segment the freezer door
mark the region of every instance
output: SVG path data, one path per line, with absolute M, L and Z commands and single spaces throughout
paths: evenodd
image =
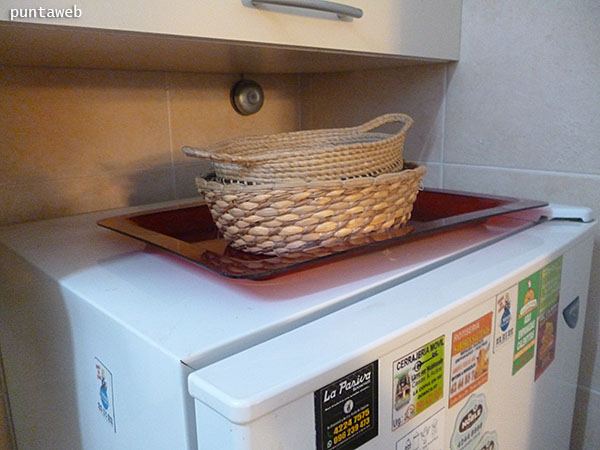
M 195 398 L 199 449 L 307 450 L 391 449 L 404 450 L 563 449 L 568 449 L 583 328 L 583 320 L 574 320 L 576 304 L 580 315 L 585 315 L 591 258 L 593 226 L 569 223 L 548 223 L 467 256 L 382 293 L 193 373 L 189 379 L 189 391 Z

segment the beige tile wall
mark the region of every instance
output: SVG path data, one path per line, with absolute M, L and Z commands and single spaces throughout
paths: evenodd
M 1 370 L 2 366 L 2 362 L 0 358 L 0 450 L 13 450 L 13 442 L 11 434 L 10 422 L 8 410 L 8 403 L 5 392 L 6 391 L 3 380 Z
M 184 145 L 204 146 L 231 136 L 298 130 L 300 123 L 300 83 L 297 75 L 264 75 L 251 77 L 261 84 L 265 92 L 265 105 L 256 115 L 240 116 L 229 104 L 229 90 L 240 77 L 233 75 L 224 75 L 96 70 L 0 67 L 0 225 L 186 197 L 195 196 L 194 177 L 207 169 L 205 165 L 182 155 L 180 148 Z M 12 447 L 7 416 L 4 411 L 4 390 L 0 385 L 0 450 L 8 450 Z
M 310 75 L 303 80 L 303 98 L 302 121 L 304 128 L 311 128 L 358 125 L 382 114 L 393 112 L 407 113 L 415 120 L 414 125 L 408 130 L 404 152 L 405 160 L 427 162 L 428 171 L 423 184 L 432 187 L 441 187 L 441 173 L 445 96 L 446 64 L 431 64 L 429 65 L 418 65 L 386 70 Z M 386 131 L 394 132 L 389 126 Z
M 240 116 L 229 105 L 229 89 L 239 77 L 235 75 L 206 75 L 151 72 L 1 67 L 0 75 L 0 224 L 5 224 L 183 197 L 195 195 L 193 179 L 199 164 L 179 152 L 182 145 L 206 145 L 230 136 L 296 130 L 299 126 L 299 81 L 296 75 L 270 75 L 253 77 L 263 85 L 266 100 L 263 109 L 253 116 Z
M 446 120 L 444 146 L 444 187 L 544 199 L 559 203 L 582 205 L 592 208 L 597 218 L 600 214 L 600 8 L 597 1 L 565 2 L 539 0 L 494 2 L 474 0 L 464 0 L 461 55 L 459 63 L 449 71 L 446 104 Z M 588 308 L 586 313 L 582 354 L 571 449 L 596 450 L 600 441 L 600 347 L 598 340 L 600 331 L 600 232 L 596 237 Z

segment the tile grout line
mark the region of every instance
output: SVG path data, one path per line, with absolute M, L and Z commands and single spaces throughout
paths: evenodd
M 581 384 L 577 384 L 576 387 L 578 390 L 582 390 L 591 393 L 589 394 L 600 396 L 600 390 L 597 390 L 593 388 L 590 386 L 586 386 Z
M 6 385 L 6 377 L 2 358 L 0 354 L 0 377 L 2 380 L 0 388 L 1 388 L 0 397 L 0 413 L 4 415 L 4 425 L 8 432 L 6 436 L 6 443 L 12 444 L 12 448 L 17 449 L 16 436 L 9 397 Z
M 171 198 L 176 199 L 177 197 L 177 191 L 175 169 L 174 155 L 173 140 L 172 119 L 171 102 L 170 87 L 168 75 L 166 72 L 163 72 L 164 80 L 164 84 L 166 96 L 167 118 L 168 133 L 169 139 L 169 148 L 171 180 L 170 186 L 171 190 Z
M 299 100 L 297 103 L 297 114 L 298 112 L 297 129 L 302 131 L 303 123 L 303 115 L 305 106 L 304 103 L 305 91 L 304 93 L 305 85 L 305 80 L 302 74 L 297 74 L 297 82 L 299 87 L 298 92 L 300 92 Z
M 446 135 L 447 102 L 448 88 L 448 64 L 445 64 L 444 71 L 443 97 L 442 112 L 442 131 L 441 154 L 441 174 L 440 176 L 441 188 L 445 188 L 445 157 Z
M 312 78 L 313 74 L 307 73 L 309 74 L 299 74 L 300 86 L 300 113 L 299 122 L 300 130 L 305 130 L 313 127 L 312 120 L 312 110 L 311 106 L 312 102 Z
M 480 164 L 454 163 L 450 163 L 444 162 L 443 164 L 446 166 L 457 167 L 467 167 L 484 169 L 495 170 L 500 170 L 526 173 L 527 172 L 532 172 L 548 174 L 559 176 L 570 176 L 592 178 L 600 178 L 600 174 L 580 172 L 572 172 L 551 170 L 537 169 L 530 168 L 524 169 L 516 167 L 492 166 Z
M 50 183 L 61 182 L 72 180 L 91 179 L 118 176 L 137 175 L 141 170 L 149 172 L 160 171 L 161 167 L 157 168 L 133 167 L 135 168 L 123 169 L 112 169 L 102 173 L 64 176 L 60 176 L 55 178 L 29 181 L 11 182 L 3 183 L 5 182 L 0 182 L 0 188 L 14 187 L 36 185 L 42 185 Z

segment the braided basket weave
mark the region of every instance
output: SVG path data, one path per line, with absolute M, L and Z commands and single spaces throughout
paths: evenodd
M 296 252 L 318 246 L 338 245 L 340 240 L 351 236 L 385 230 L 404 224 L 409 220 L 418 192 L 420 183 L 426 171 L 425 167 L 406 162 L 402 171 L 370 177 L 364 177 L 345 180 L 314 181 L 308 182 L 301 180 L 277 183 L 252 185 L 208 181 L 202 178 L 196 178 L 198 190 L 205 198 L 217 227 L 233 248 L 252 253 L 278 255 Z
M 183 146 L 183 152 L 188 155 L 212 161 L 217 179 L 230 180 L 259 183 L 271 183 L 299 179 L 308 180 L 334 180 L 364 176 L 372 176 L 401 170 L 403 162 L 403 150 L 406 133 L 414 121 L 405 114 L 394 113 L 381 116 L 357 127 L 302 131 L 262 136 L 251 136 L 227 140 L 202 149 Z M 402 128 L 395 134 L 375 133 L 370 131 L 388 123 L 403 123 Z

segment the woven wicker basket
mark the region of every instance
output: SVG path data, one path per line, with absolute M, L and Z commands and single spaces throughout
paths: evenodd
M 403 162 L 403 150 L 406 133 L 414 121 L 405 114 L 394 113 L 381 116 L 357 127 L 303 131 L 263 136 L 252 136 L 224 141 L 203 149 L 183 147 L 183 152 L 187 155 L 209 160 L 213 162 L 217 179 L 261 183 L 271 183 L 299 179 L 308 180 L 334 180 L 365 176 L 371 176 L 401 170 Z M 396 122 L 403 123 L 402 128 L 395 134 L 374 133 L 370 131 L 383 125 Z
M 296 252 L 317 246 L 329 246 L 351 236 L 385 230 L 405 223 L 409 220 L 422 178 L 426 171 L 425 167 L 405 162 L 404 170 L 375 176 L 341 180 L 319 181 L 306 182 L 301 180 L 278 183 L 250 185 L 237 183 L 225 183 L 197 178 L 197 187 L 207 203 L 217 227 L 232 247 L 251 253 L 278 255 Z

